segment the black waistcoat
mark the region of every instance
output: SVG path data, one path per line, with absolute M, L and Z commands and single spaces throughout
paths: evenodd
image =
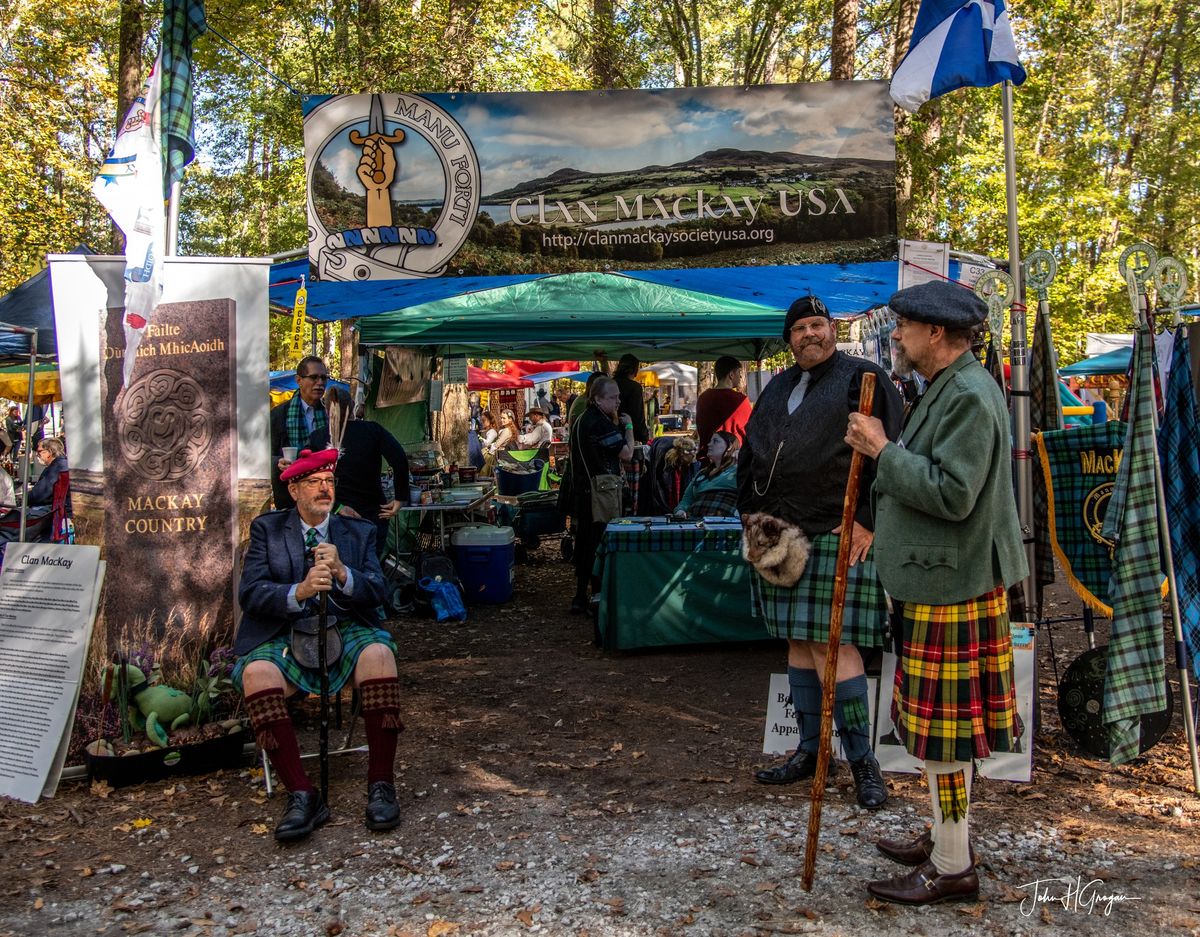
M 748 505 L 743 510 L 762 511 L 802 527 L 809 536 L 826 533 L 841 523 L 842 508 L 852 451 L 844 442 L 850 411 L 849 394 L 851 382 L 863 363 L 837 351 L 830 367 L 810 384 L 802 404 L 790 415 L 787 408 L 788 398 L 800 378 L 790 369 L 769 382 L 755 406 L 747 428 L 747 438 L 752 454 L 752 481 Z

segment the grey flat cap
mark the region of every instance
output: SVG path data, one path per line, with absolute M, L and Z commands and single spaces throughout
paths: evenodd
M 927 282 L 898 291 L 889 298 L 888 305 L 895 314 L 914 321 L 954 328 L 969 328 L 979 325 L 987 316 L 987 306 L 972 290 L 956 283 L 938 280 Z

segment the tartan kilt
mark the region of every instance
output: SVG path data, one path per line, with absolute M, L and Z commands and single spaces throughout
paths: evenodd
M 257 660 L 266 660 L 276 665 L 288 683 L 309 694 L 320 695 L 320 676 L 318 672 L 301 667 L 290 653 L 288 632 L 284 632 L 239 658 L 235 664 L 231 678 L 238 691 L 243 693 L 242 674 L 247 664 Z M 372 644 L 384 644 L 395 654 L 396 648 L 391 636 L 386 630 L 366 626 L 356 621 L 337 623 L 342 636 L 343 652 L 329 672 L 329 693 L 336 693 L 342 689 L 352 676 L 358 657 L 365 648 Z
M 899 737 L 913 757 L 936 761 L 969 761 L 988 757 L 991 753 L 1014 751 L 1023 729 L 1016 707 L 1012 649 L 1005 589 L 1001 587 L 967 602 L 945 605 L 902 603 L 902 644 L 897 663 L 891 713 Z
M 811 537 L 811 553 L 801 579 L 791 588 L 770 584 L 755 572 L 753 579 L 758 605 L 767 630 L 775 638 L 828 642 L 839 536 L 831 533 Z M 882 647 L 887 614 L 886 599 L 870 552 L 867 558 L 848 570 L 841 642 L 868 649 Z

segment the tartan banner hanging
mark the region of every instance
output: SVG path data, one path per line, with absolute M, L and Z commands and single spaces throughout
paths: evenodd
M 1112 607 L 1112 625 L 1103 695 L 1102 719 L 1110 734 L 1110 764 L 1121 764 L 1139 755 L 1141 717 L 1166 709 L 1161 557 L 1158 518 L 1154 415 L 1155 399 L 1152 333 L 1143 327 L 1136 333 L 1133 378 L 1130 396 L 1130 418 L 1123 462 L 1117 475 L 1104 532 L 1117 542 L 1109 596 Z
M 1189 351 L 1187 327 L 1181 326 L 1176 331 L 1165 403 L 1165 413 L 1158 440 L 1165 492 L 1178 599 L 1184 640 L 1191 658 L 1193 671 L 1200 679 L 1200 422 L 1198 422 Z
M 1055 351 L 1052 342 L 1049 315 L 1039 311 L 1035 321 L 1030 360 L 1030 417 L 1032 429 L 1036 432 L 1060 431 L 1063 427 L 1062 405 L 1059 394 Z M 1034 516 L 1034 577 L 1038 592 L 1038 607 L 1040 615 L 1041 593 L 1045 586 L 1055 582 L 1053 549 L 1051 545 L 1047 486 L 1044 472 L 1033 474 L 1032 485 Z
M 1113 564 L 1114 543 L 1103 536 L 1103 524 L 1124 450 L 1126 425 L 1118 420 L 1074 429 L 1035 434 L 1046 486 L 1049 526 L 1053 550 L 1071 587 L 1087 605 L 1106 616 L 1112 615 L 1107 599 Z

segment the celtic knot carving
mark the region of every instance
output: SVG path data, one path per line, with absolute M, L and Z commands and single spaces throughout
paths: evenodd
M 162 368 L 148 373 L 126 389 L 117 406 L 119 447 L 129 466 L 139 475 L 152 481 L 170 481 L 184 477 L 195 470 L 208 452 L 214 436 L 212 411 L 204 391 L 194 379 L 174 369 Z

